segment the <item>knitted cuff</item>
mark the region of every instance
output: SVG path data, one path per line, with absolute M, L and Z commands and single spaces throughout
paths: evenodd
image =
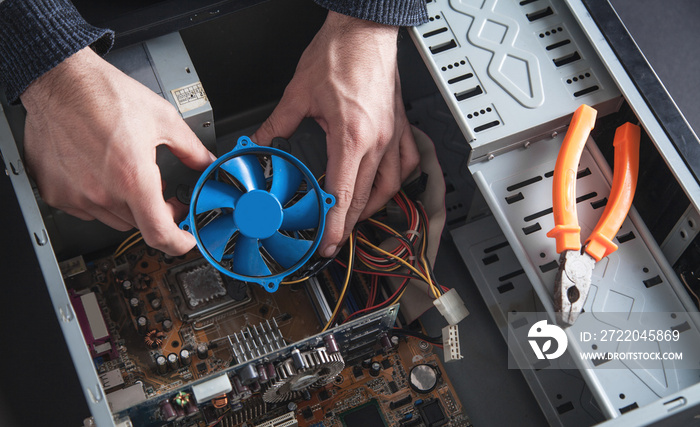
M 96 28 L 85 22 L 73 5 L 67 0 L 6 0 L 0 3 L 0 85 L 4 86 L 8 101 L 12 104 L 18 104 L 20 94 L 36 79 L 76 52 L 89 45 L 100 55 L 106 54 L 113 45 L 114 33 L 110 30 Z
M 349 16 L 388 25 L 399 26 L 414 26 L 427 22 L 428 19 L 425 0 L 313 0 L 319 5 L 327 9 Z

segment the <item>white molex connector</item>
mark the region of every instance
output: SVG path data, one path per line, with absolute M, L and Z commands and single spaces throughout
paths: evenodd
M 449 325 L 456 325 L 469 314 L 469 313 L 463 301 L 455 289 L 454 288 L 432 302 L 434 304 L 442 315 L 447 321 Z
M 446 363 L 462 359 L 463 357 L 461 353 L 460 347 L 458 325 L 448 325 L 442 329 L 442 336 L 444 355 L 444 360 Z

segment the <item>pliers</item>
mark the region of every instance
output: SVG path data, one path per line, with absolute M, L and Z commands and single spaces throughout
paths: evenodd
M 576 110 L 558 155 L 553 177 L 553 210 L 555 226 L 546 236 L 556 239 L 556 251 L 560 254 L 559 268 L 555 284 L 554 301 L 559 323 L 563 325 L 573 325 L 581 313 L 591 285 L 591 278 L 595 263 L 617 250 L 617 246 L 613 241 L 630 209 L 637 182 L 639 162 L 640 127 L 627 122 L 616 129 L 613 145 L 615 146 L 613 183 L 605 209 L 599 221 L 582 248 L 576 208 L 576 179 L 579 161 L 590 132 L 593 128 L 597 114 L 596 109 L 583 105 Z

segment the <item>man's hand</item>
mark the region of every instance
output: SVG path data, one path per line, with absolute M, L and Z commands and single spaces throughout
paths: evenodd
M 252 138 L 259 144 L 269 144 L 274 137 L 290 137 L 305 117 L 313 117 L 326 132 L 328 160 L 325 189 L 336 197 L 336 204 L 327 217 L 327 225 L 321 245 L 321 255 L 333 256 L 337 248 L 349 235 L 358 219 L 367 218 L 386 203 L 400 188 L 400 184 L 418 164 L 418 152 L 406 117 L 401 95 L 397 63 L 397 27 L 386 26 L 329 12 L 326 21 L 301 57 L 294 76 L 277 107 Z
M 27 111 L 24 146 L 27 165 L 38 185 L 42 196 L 47 203 L 83 220 L 97 219 L 118 230 L 125 231 L 135 227 L 139 228 L 147 244 L 172 255 L 181 255 L 196 244 L 193 236 L 177 227 L 174 220 L 185 208 L 175 200 L 164 201 L 160 172 L 156 162 L 156 147 L 164 143 L 184 163 L 193 169 L 204 170 L 215 158 L 202 144 L 167 101 L 113 67 L 86 47 L 73 55 L 31 84 L 20 97 Z

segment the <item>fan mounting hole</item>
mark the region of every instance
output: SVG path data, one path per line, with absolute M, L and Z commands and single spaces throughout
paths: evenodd
M 332 204 L 332 199 L 330 198 L 326 198 L 325 200 L 326 204 Z
M 270 289 L 274 288 L 274 284 L 275 283 L 271 282 L 267 285 Z
M 185 224 L 186 225 L 183 225 L 182 229 L 185 231 L 189 231 L 190 228 L 189 225 Z

